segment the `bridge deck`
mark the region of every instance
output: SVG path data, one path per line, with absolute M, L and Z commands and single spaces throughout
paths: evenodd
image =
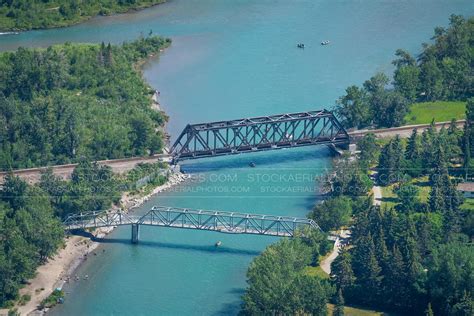
M 142 225 L 213 231 L 222 233 L 237 234 L 252 234 L 285 237 L 294 237 L 297 231 L 304 227 L 308 227 L 320 230 L 319 226 L 312 220 L 304 218 L 281 216 L 251 214 L 232 212 L 196 210 L 169 207 L 155 206 L 148 212 L 142 216 L 135 216 L 129 215 L 120 211 L 110 212 L 94 212 L 72 215 L 64 221 L 64 225 L 67 230 L 132 225 Z

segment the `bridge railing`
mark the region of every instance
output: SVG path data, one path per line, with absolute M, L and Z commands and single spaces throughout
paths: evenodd
M 121 210 L 115 211 L 101 211 L 87 212 L 76 214 L 71 215 L 66 218 L 63 222 L 63 224 L 67 230 L 78 229 L 94 228 L 103 227 L 109 227 L 125 225 L 129 225 L 138 222 L 139 217 L 129 215 Z
M 146 225 L 187 229 L 206 230 L 224 233 L 239 234 L 251 234 L 286 237 L 294 237 L 300 229 L 307 227 L 320 230 L 320 227 L 311 219 L 283 216 L 251 214 L 232 212 L 197 210 L 160 206 L 155 206 L 143 216 L 132 216 L 119 210 L 111 212 L 90 212 L 71 215 L 65 219 L 63 223 L 66 230 L 130 225 L 135 226 Z
M 305 226 L 320 229 L 318 225 L 313 220 L 302 218 L 283 216 L 249 214 L 233 212 L 196 210 L 181 208 L 155 206 L 148 213 L 141 217 L 138 223 L 141 225 L 151 225 L 169 227 L 205 230 L 237 234 L 241 233 L 248 234 L 257 234 L 264 235 L 293 237 L 297 230 Z

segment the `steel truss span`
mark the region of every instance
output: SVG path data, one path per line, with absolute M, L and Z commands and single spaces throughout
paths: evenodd
M 66 230 L 81 229 L 128 225 L 144 225 L 188 229 L 204 230 L 234 234 L 251 234 L 284 237 L 294 237 L 298 230 L 306 227 L 320 230 L 320 227 L 311 219 L 281 216 L 249 214 L 233 212 L 194 210 L 190 209 L 159 206 L 154 206 L 151 210 L 142 216 L 131 216 L 121 211 L 107 212 L 95 212 L 83 213 L 69 216 L 63 223 Z
M 321 110 L 259 117 L 199 124 L 189 124 L 182 132 L 170 150 L 175 161 L 199 158 L 259 151 L 321 144 L 344 145 L 349 144 L 350 139 L 348 134 L 332 112 L 325 110 Z

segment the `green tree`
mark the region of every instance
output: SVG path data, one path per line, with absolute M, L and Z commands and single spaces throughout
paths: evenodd
M 418 197 L 420 190 L 417 186 L 403 182 L 396 186 L 394 191 L 398 197 L 399 203 L 396 207 L 398 211 L 407 213 L 415 211 L 417 207 L 420 202 Z
M 413 177 L 417 177 L 421 175 L 423 171 L 422 162 L 422 150 L 420 142 L 418 135 L 417 129 L 414 129 L 409 139 L 408 138 L 407 146 L 405 151 L 406 167 L 406 171 L 409 175 Z
M 339 99 L 336 104 L 336 111 L 337 115 L 341 118 L 343 123 L 345 127 L 353 127 L 362 128 L 370 125 L 372 115 L 365 91 L 361 89 L 356 86 L 351 86 L 346 89 L 346 94 Z
M 316 205 L 313 209 L 309 216 L 317 222 L 324 231 L 327 231 L 339 229 L 340 227 L 348 225 L 350 221 L 352 212 L 352 204 L 350 199 L 346 197 L 340 196 L 342 197 L 335 197 L 325 200 L 321 203 Z
M 399 249 L 395 246 L 392 250 L 391 254 L 390 263 L 388 266 L 388 269 L 384 279 L 384 286 L 387 290 L 386 297 L 388 300 L 389 305 L 398 307 L 403 306 L 407 303 L 409 293 L 408 293 L 405 285 L 406 283 L 407 274 L 406 272 L 407 268 L 403 259 L 403 257 Z
M 339 251 L 339 255 L 333 262 L 331 266 L 331 278 L 335 284 L 338 289 L 341 289 L 345 294 L 347 289 L 350 289 L 354 284 L 355 280 L 355 276 L 352 268 L 351 259 L 351 255 L 346 247 L 342 247 Z
M 48 196 L 40 188 L 31 186 L 17 177 L 9 175 L 0 191 L 0 307 L 7 301 L 16 299 L 18 295 L 18 290 L 26 280 L 34 276 L 35 268 L 53 254 L 62 243 L 63 231 L 61 224 L 54 215 Z
M 439 67 L 434 59 L 430 59 L 422 63 L 420 73 L 420 85 L 426 100 L 435 100 L 443 98 L 443 74 Z
M 335 302 L 335 308 L 333 312 L 333 316 L 344 316 L 344 299 L 343 297 L 341 288 L 338 289 L 340 290 L 338 290 Z
M 458 243 L 450 243 L 440 246 L 434 251 L 429 264 L 428 273 L 429 296 L 436 314 L 468 315 L 470 314 L 454 313 L 454 307 L 458 304 L 459 307 L 464 306 L 458 309 L 462 311 L 465 306 L 469 306 L 469 297 L 472 297 L 474 281 L 474 249 L 469 245 Z M 472 306 L 472 298 L 471 300 L 471 308 Z
M 242 313 L 251 315 L 260 314 L 284 314 L 309 313 L 315 315 L 325 315 L 327 311 L 326 306 L 329 297 L 332 293 L 332 288 L 320 280 L 303 274 L 303 268 L 309 265 L 311 261 L 311 250 L 299 239 L 288 240 L 284 239 L 276 244 L 270 246 L 258 257 L 251 263 L 247 273 L 247 281 L 249 285 L 243 298 L 244 302 Z
M 133 64 L 168 45 L 170 41 L 157 37 L 149 37 L 119 46 L 84 44 L 69 44 L 59 45 L 45 49 L 29 49 L 21 48 L 14 52 L 5 52 L 0 54 L 0 166 L 2 170 L 77 162 L 84 157 L 96 160 L 119 158 L 158 153 L 162 151 L 164 135 L 158 132 L 166 120 L 164 114 L 153 109 L 150 105 L 149 88 L 135 68 Z
M 394 74 L 394 82 L 395 90 L 401 93 L 405 98 L 411 102 L 415 101 L 417 97 L 418 92 L 419 80 L 419 75 L 420 71 L 416 63 L 416 60 L 407 52 L 401 49 L 398 49 L 395 54 L 398 58 L 392 62 L 396 67 Z
M 467 180 L 470 172 L 471 158 L 473 156 L 474 146 L 474 97 L 468 100 L 466 107 L 466 121 L 464 126 L 463 143 L 462 141 L 463 147 L 463 164 L 465 175 L 465 179 Z
M 375 164 L 378 160 L 379 148 L 376 142 L 376 136 L 372 133 L 367 133 L 362 139 L 357 142 L 357 147 L 360 151 L 359 158 L 359 164 L 363 170 L 368 170 L 371 165 Z
M 405 176 L 405 171 L 406 163 L 404 155 L 404 150 L 401 141 L 400 137 L 398 135 L 386 145 L 382 149 L 379 159 L 378 170 L 379 181 L 385 185 L 403 180 Z

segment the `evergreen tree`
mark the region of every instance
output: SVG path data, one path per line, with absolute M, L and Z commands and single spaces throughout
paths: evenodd
M 361 285 L 367 289 L 369 297 L 367 298 L 370 303 L 376 303 L 380 297 L 381 293 L 381 284 L 383 277 L 381 268 L 379 264 L 375 255 L 375 252 L 372 246 L 368 249 L 370 250 L 368 257 L 369 259 L 367 263 L 367 272 L 361 276 Z
M 465 179 L 467 180 L 469 176 L 470 171 L 469 171 L 471 159 L 474 153 L 474 97 L 468 100 L 466 107 L 466 121 L 464 126 L 463 145 L 463 164 L 465 175 Z
M 359 164 L 362 170 L 367 171 L 371 165 L 375 164 L 377 161 L 379 150 L 379 148 L 376 142 L 376 136 L 372 133 L 367 133 L 362 139 L 357 142 L 357 147 L 360 151 L 359 158 Z
M 436 146 L 437 137 L 434 121 L 432 121 L 430 127 L 425 130 L 422 134 L 421 145 L 422 149 L 422 153 L 421 157 L 422 161 L 422 165 L 424 168 L 424 173 L 430 173 L 436 162 L 436 151 L 437 147 Z
M 339 288 L 337 292 L 337 294 L 335 302 L 335 307 L 333 312 L 333 316 L 344 316 L 344 299 L 341 288 Z
M 405 151 L 406 167 L 406 171 L 410 176 L 415 177 L 420 176 L 423 172 L 422 159 L 421 155 L 422 151 L 420 142 L 420 138 L 418 135 L 417 129 L 414 129 L 409 139 L 408 138 L 407 146 Z
M 353 265 L 355 274 L 357 279 L 358 285 L 363 288 L 367 295 L 362 299 L 369 304 L 375 304 L 379 300 L 382 293 L 381 285 L 383 277 L 381 268 L 377 259 L 376 255 L 374 242 L 372 236 L 369 231 L 369 233 L 365 238 L 361 238 L 357 244 L 355 244 Z
M 451 314 L 454 315 L 470 316 L 474 315 L 474 300 L 472 299 L 471 292 L 464 291 L 464 293 L 462 297 L 458 303 L 454 304 L 453 308 L 452 309 Z
M 385 274 L 387 271 L 390 264 L 390 255 L 386 245 L 385 239 L 385 235 L 383 231 L 382 226 L 380 226 L 378 232 L 375 236 L 375 247 L 376 255 L 378 262 L 379 262 L 382 269 L 382 273 Z
M 464 126 L 463 147 L 463 155 L 464 153 L 463 160 L 463 165 L 465 176 L 465 177 L 466 182 L 469 176 L 469 171 L 471 158 L 471 154 L 470 133 L 472 133 L 470 124 L 468 120 L 467 119 Z
M 394 246 L 391 253 L 390 263 L 388 265 L 384 280 L 384 287 L 387 291 L 386 296 L 389 304 L 395 307 L 401 308 L 408 302 L 405 300 L 409 299 L 406 287 L 405 287 L 407 275 L 406 270 L 407 269 L 401 253 L 398 247 Z
M 425 316 L 434 316 L 434 314 L 432 308 L 431 303 L 428 303 L 428 306 L 425 312 Z
M 406 163 L 405 164 L 404 152 L 400 137 L 397 135 L 396 137 L 383 147 L 379 160 L 379 181 L 385 185 L 403 180 L 404 179 Z
M 405 213 L 414 212 L 417 208 L 420 202 L 418 196 L 420 191 L 418 187 L 408 183 L 403 182 L 395 187 L 394 191 L 398 198 L 399 202 L 396 206 L 397 211 L 400 211 Z
M 351 255 L 346 247 L 342 247 L 339 251 L 339 255 L 334 261 L 331 266 L 331 278 L 335 284 L 337 288 L 345 292 L 353 286 L 355 279 L 354 273 L 352 269 L 351 260 Z
M 470 315 L 460 312 L 463 310 L 469 310 L 469 304 L 472 308 L 472 295 L 474 280 L 474 250 L 472 246 L 464 243 L 456 242 L 452 242 L 438 246 L 433 252 L 428 263 L 427 274 L 427 284 L 429 299 L 433 305 L 434 314 L 463 315 Z M 458 309 L 456 314 L 454 309 Z
M 105 66 L 110 67 L 112 67 L 114 63 L 113 56 L 112 48 L 110 43 L 109 42 L 105 50 L 104 55 L 104 62 Z
M 418 133 L 416 128 L 414 129 L 413 129 L 412 133 L 408 140 L 406 149 L 405 154 L 406 159 L 411 160 L 413 161 L 418 159 L 420 156 L 420 151 L 421 151 L 419 142 L 418 141 Z

